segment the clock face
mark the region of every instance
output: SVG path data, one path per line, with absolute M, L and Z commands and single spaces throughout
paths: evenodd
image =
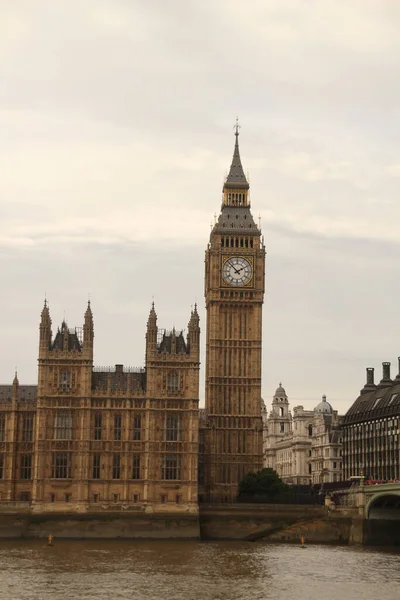
M 252 275 L 252 267 L 249 261 L 242 257 L 231 257 L 224 262 L 222 273 L 224 282 L 229 285 L 236 286 L 246 286 L 250 282 Z

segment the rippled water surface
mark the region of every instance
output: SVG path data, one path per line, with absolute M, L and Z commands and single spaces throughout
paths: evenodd
M 400 552 L 338 547 L 310 546 L 305 549 L 296 546 L 225 542 L 220 543 L 172 542 L 77 542 L 57 541 L 54 547 L 47 547 L 43 541 L 15 542 L 0 542 L 0 598 L 10 600 L 68 600 L 108 599 L 167 600 L 283 600 L 354 600 L 398 600 L 400 596 Z

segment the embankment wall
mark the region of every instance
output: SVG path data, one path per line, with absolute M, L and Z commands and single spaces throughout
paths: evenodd
M 274 542 L 298 542 L 303 535 L 307 542 L 312 543 L 339 544 L 362 543 L 362 527 L 358 522 L 355 510 L 333 511 L 324 506 L 257 504 L 233 504 L 229 505 L 206 505 L 200 506 L 200 526 L 201 540 L 243 540 L 254 541 L 258 539 L 262 539 Z
M 199 540 L 200 536 L 198 515 L 174 514 L 161 513 L 153 514 L 118 514 L 112 513 L 92 514 L 88 513 L 80 514 L 69 514 L 52 512 L 39 514 L 9 513 L 0 515 L 0 539 L 35 538 L 46 538 L 51 535 L 58 539 L 170 539 Z

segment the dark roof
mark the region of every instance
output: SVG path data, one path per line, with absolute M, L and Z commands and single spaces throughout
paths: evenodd
M 164 333 L 160 343 L 158 347 L 158 352 L 162 352 L 171 353 L 172 351 L 172 339 L 175 335 L 176 351 L 177 354 L 183 353 L 187 353 L 187 348 L 185 340 L 183 336 L 183 332 L 178 333 L 177 335 L 172 333 L 170 334 Z
M 343 423 L 345 425 L 392 416 L 400 416 L 400 379 L 396 378 L 391 385 L 383 388 L 379 387 L 367 393 L 361 393 L 345 415 Z
M 107 389 L 109 378 L 111 391 L 121 390 L 123 392 L 127 392 L 144 391 L 146 386 L 146 375 L 143 369 L 131 373 L 120 371 L 113 371 L 107 370 L 103 371 L 97 370 L 92 372 L 92 389 Z M 128 386 L 128 381 L 130 381 L 129 389 Z
M 248 206 L 231 206 L 223 205 L 218 220 L 213 229 L 213 233 L 222 234 L 238 234 L 236 233 L 258 236 L 262 234 L 255 224 L 254 219 Z
M 18 385 L 18 402 L 36 402 L 37 394 L 37 385 Z M 13 386 L 11 385 L 0 385 L 0 402 L 9 401 L 11 402 Z
M 76 330 L 68 330 L 67 326 L 64 321 L 62 324 L 61 331 L 59 328 L 51 347 L 52 350 L 64 350 L 64 337 L 67 333 L 68 337 L 68 351 L 72 351 L 74 350 L 81 351 L 81 344 L 78 337 Z
M 224 184 L 224 188 L 238 189 L 249 189 L 249 185 L 245 176 L 242 165 L 240 157 L 238 139 L 238 130 L 235 134 L 236 138 L 234 152 L 230 169 L 228 176 Z

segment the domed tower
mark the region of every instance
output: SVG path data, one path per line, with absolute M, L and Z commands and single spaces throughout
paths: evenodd
M 280 383 L 273 396 L 272 409 L 269 418 L 269 432 L 278 436 L 282 436 L 291 432 L 291 428 L 292 417 L 289 409 L 289 401 L 285 390 Z
M 333 409 L 330 403 L 327 402 L 326 394 L 322 396 L 322 400 L 314 409 L 314 414 L 332 415 L 333 413 Z
M 283 439 L 285 435 L 290 434 L 292 430 L 292 416 L 289 407 L 289 401 L 286 392 L 281 383 L 280 383 L 274 394 L 272 404 L 272 408 L 269 415 L 268 422 L 268 434 L 266 438 L 266 445 L 264 453 L 265 459 L 265 466 L 276 469 L 276 444 Z

